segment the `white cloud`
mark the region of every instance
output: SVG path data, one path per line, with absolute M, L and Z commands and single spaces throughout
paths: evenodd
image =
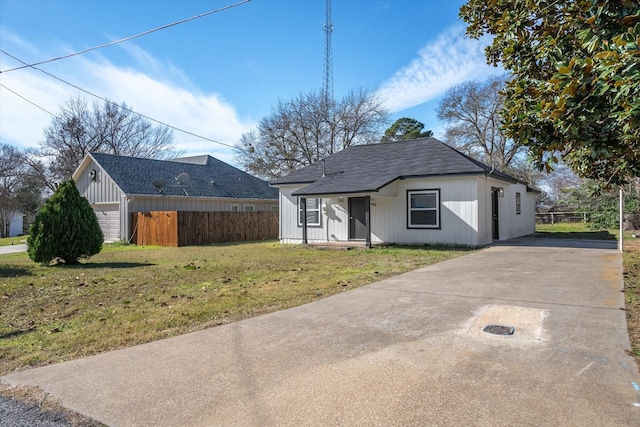
M 203 93 L 192 85 L 180 71 L 170 64 L 163 68 L 153 56 L 135 46 L 128 48 L 139 69 L 119 67 L 98 55 L 71 58 L 41 67 L 54 75 L 93 93 L 118 103 L 124 102 L 136 112 L 195 134 L 231 145 L 238 141 L 242 133 L 250 129 L 253 124 L 245 122 L 239 118 L 235 108 L 216 93 Z M 0 86 L 0 142 L 25 147 L 35 147 L 41 139 L 43 131 L 50 123 L 52 117 Z M 89 103 L 102 101 L 37 71 L 25 69 L 0 74 L 0 83 L 56 115 L 60 106 L 74 96 L 86 98 Z M 184 150 L 186 155 L 199 154 L 211 154 L 223 161 L 232 161 L 233 149 L 174 130 L 174 140 L 179 150 Z M 1 70 L 17 66 L 2 56 L 0 63 Z M 20 51 L 17 44 L 26 43 L 14 35 L 16 51 Z M 12 47 L 2 46 L 10 52 Z
M 401 111 L 434 99 L 442 95 L 451 87 L 469 80 L 483 80 L 491 75 L 504 73 L 503 69 L 487 65 L 484 53 L 484 48 L 488 43 L 487 39 L 473 40 L 464 36 L 464 27 L 456 26 L 443 33 L 434 41 L 422 48 L 415 59 L 407 66 L 398 71 L 380 86 L 378 93 L 385 101 L 387 107 L 393 112 Z

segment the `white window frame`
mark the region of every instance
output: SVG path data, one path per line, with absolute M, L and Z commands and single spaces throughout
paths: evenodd
M 271 211 L 274 212 L 279 212 L 279 206 L 277 205 L 272 205 L 271 207 Z
M 243 211 L 246 212 L 254 212 L 255 210 L 255 205 L 254 205 L 246 204 L 248 205 L 244 205 Z
M 230 207 L 230 211 L 233 212 L 239 212 L 239 205 L 237 204 L 231 204 Z
M 307 226 L 312 227 L 320 227 L 322 224 L 322 213 L 321 209 L 322 205 L 322 198 L 307 198 Z M 302 197 L 298 197 L 297 202 L 297 212 L 298 226 L 303 226 L 302 217 L 302 206 L 300 201 Z M 309 222 L 309 214 L 317 211 L 318 222 Z M 317 208 L 310 208 L 310 200 L 316 200 Z
M 441 229 L 441 212 L 440 193 L 440 189 L 425 189 L 421 190 L 407 190 L 407 229 Z M 435 207 L 431 208 L 413 208 L 411 203 L 413 195 L 428 195 L 435 195 L 436 199 Z M 412 214 L 415 211 L 435 211 L 436 215 L 435 216 L 436 222 L 433 224 L 412 224 Z

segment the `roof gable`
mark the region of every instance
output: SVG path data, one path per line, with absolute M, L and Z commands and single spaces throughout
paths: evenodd
M 90 155 L 119 187 L 125 193 L 129 195 L 153 195 L 246 199 L 265 199 L 274 200 L 278 197 L 276 189 L 269 187 L 268 183 L 210 156 L 198 156 L 197 161 L 187 161 L 161 160 L 137 158 L 100 153 L 91 153 Z M 189 178 L 182 186 L 176 178 L 183 173 L 188 174 Z M 162 180 L 167 184 L 158 189 L 153 183 Z
M 515 178 L 495 170 L 465 155 L 434 138 L 427 138 L 408 141 L 352 146 L 272 182 L 274 186 L 290 184 L 310 184 L 294 193 L 298 195 L 341 194 L 377 191 L 397 179 L 416 177 L 456 175 L 477 175 L 490 173 L 496 178 L 515 183 Z

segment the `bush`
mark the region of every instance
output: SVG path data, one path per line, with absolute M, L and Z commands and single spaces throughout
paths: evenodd
M 619 227 L 619 194 L 618 190 L 603 191 L 597 194 L 593 193 L 587 185 L 574 190 L 571 195 L 573 205 L 578 206 L 577 211 L 587 214 L 589 219 L 589 228 L 594 229 L 614 229 Z M 640 192 L 637 186 L 633 185 L 627 185 L 624 189 L 624 202 L 625 224 L 632 216 L 640 214 Z
M 66 264 L 77 264 L 81 258 L 88 258 L 100 252 L 102 248 L 103 236 L 96 215 L 87 200 L 81 196 L 73 180 L 69 180 L 62 183 L 37 214 L 30 228 L 30 234 L 27 240 L 29 257 L 35 262 L 49 264 L 53 259 L 61 260 Z

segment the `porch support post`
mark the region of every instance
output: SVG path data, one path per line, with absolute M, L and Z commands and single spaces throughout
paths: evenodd
M 365 196 L 365 220 L 366 246 L 367 248 L 371 248 L 371 231 L 370 216 L 371 196 L 367 196 L 366 198 Z
M 301 196 L 300 201 L 302 210 L 302 214 L 303 242 L 305 245 L 308 243 L 307 234 L 307 199 Z

